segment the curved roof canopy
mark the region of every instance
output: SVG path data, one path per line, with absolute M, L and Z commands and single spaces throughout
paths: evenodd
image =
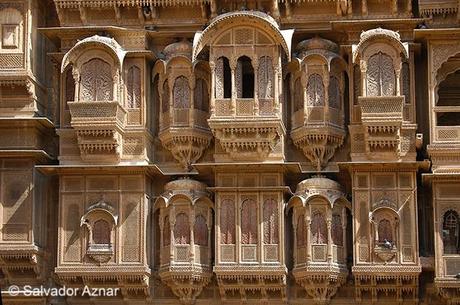
M 216 33 L 223 28 L 226 29 L 233 27 L 237 24 L 238 26 L 243 25 L 247 25 L 265 30 L 271 37 L 273 39 L 282 46 L 289 60 L 290 60 L 292 35 L 293 35 L 294 30 L 280 30 L 276 21 L 270 16 L 264 13 L 255 11 L 240 11 L 236 12 L 231 12 L 220 15 L 213 19 L 204 31 L 197 32 L 194 37 L 193 48 L 192 61 L 195 61 L 200 52 L 217 37 Z
M 61 74 L 69 64 L 74 62 L 83 53 L 92 48 L 90 47 L 103 49 L 107 51 L 116 58 L 119 64 L 119 67 L 122 67 L 124 58 L 127 52 L 121 47 L 115 39 L 96 35 L 89 37 L 84 39 L 76 43 L 64 56 L 61 66 Z
M 407 58 L 409 58 L 409 48 L 407 43 L 402 43 L 399 33 L 387 29 L 378 28 L 362 32 L 360 36 L 360 41 L 358 45 L 353 45 L 352 48 L 353 58 L 353 62 L 357 62 L 356 61 L 359 55 L 368 45 L 375 41 L 386 41 L 395 48 Z

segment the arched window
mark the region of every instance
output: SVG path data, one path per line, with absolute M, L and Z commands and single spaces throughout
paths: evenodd
M 174 229 L 174 234 L 175 244 L 189 244 L 190 242 L 190 225 L 188 216 L 184 213 L 179 213 L 176 217 Z
M 279 240 L 278 235 L 278 211 L 277 202 L 273 199 L 268 199 L 264 202 L 263 213 L 263 219 L 264 241 L 265 244 L 278 244 Z
M 236 72 L 236 78 L 237 98 L 254 98 L 254 71 L 251 60 L 248 56 L 243 56 L 238 59 L 237 63 Z
M 306 245 L 306 234 L 305 217 L 303 214 L 298 216 L 297 221 L 296 235 L 297 247 L 302 247 Z
M 174 108 L 185 109 L 191 108 L 190 107 L 190 89 L 187 77 L 181 76 L 177 78 L 176 79 L 174 84 L 173 97 L 173 102 Z
M 342 216 L 338 214 L 334 214 L 332 217 L 332 228 L 331 226 L 332 234 L 332 239 L 334 244 L 339 246 L 343 246 L 343 235 L 342 220 Z
M 294 84 L 294 112 L 296 112 L 299 110 L 303 109 L 303 89 L 301 83 L 301 77 L 297 78 Z
M 324 106 L 324 102 L 325 94 L 323 81 L 321 76 L 320 75 L 315 73 L 315 74 L 310 75 L 308 80 L 307 87 L 307 105 L 310 106 Z
M 109 101 L 113 100 L 113 81 L 111 67 L 108 63 L 98 58 L 96 58 L 89 61 L 82 66 L 81 71 L 81 83 L 80 87 L 81 93 L 80 99 L 83 101 Z
M 165 80 L 163 84 L 162 101 L 162 113 L 169 112 L 169 102 L 170 96 L 168 80 Z
M 257 216 L 257 205 L 255 201 L 251 199 L 247 199 L 242 202 L 241 217 L 241 238 L 242 244 L 257 244 L 257 223 L 258 225 Z
M 93 239 L 93 244 L 104 245 L 110 245 L 111 243 L 111 229 L 109 223 L 105 220 L 101 219 L 94 222 L 93 227 L 92 235 Z
M 393 232 L 391 222 L 387 219 L 383 219 L 379 221 L 378 226 L 378 242 L 380 243 L 384 243 L 389 242 L 393 244 L 394 242 Z
M 220 57 L 216 63 L 215 73 L 216 77 L 215 82 L 215 95 L 217 99 L 231 98 L 231 71 L 229 61 L 226 57 Z
M 208 230 L 205 217 L 200 214 L 200 215 L 196 216 L 195 220 L 194 229 L 194 240 L 195 244 L 202 246 L 207 246 L 208 244 Z
M 221 244 L 235 244 L 235 209 L 233 200 L 226 199 L 222 201 L 221 207 L 220 224 Z
M 395 95 L 395 82 L 396 78 L 392 59 L 391 57 L 381 52 L 379 52 L 369 58 L 367 65 L 367 96 L 390 96 Z
M 328 90 L 328 97 L 329 107 L 331 108 L 340 109 L 341 107 L 341 95 L 339 83 L 339 82 L 337 78 L 338 77 L 332 76 L 330 78 Z
M 312 239 L 311 243 L 314 244 L 326 244 L 328 243 L 327 234 L 327 227 L 324 215 L 320 212 L 319 213 L 318 211 L 313 214 L 311 222 L 311 233 Z
M 127 108 L 140 108 L 141 100 L 141 70 L 137 66 L 133 66 L 129 68 L 127 78 Z
M 207 112 L 209 111 L 209 100 L 208 89 L 206 81 L 199 77 L 196 81 L 194 93 L 194 108 L 202 111 Z
M 169 216 L 165 216 L 164 220 L 163 231 L 163 246 L 169 246 L 171 241 L 171 230 L 170 225 Z
M 264 56 L 259 59 L 258 76 L 258 95 L 259 99 L 269 99 L 273 98 L 273 80 L 274 76 L 273 71 L 273 64 L 271 58 L 267 56 Z
M 459 239 L 459 217 L 456 211 L 449 210 L 444 214 L 443 225 L 442 235 L 444 250 L 444 254 L 460 254 Z

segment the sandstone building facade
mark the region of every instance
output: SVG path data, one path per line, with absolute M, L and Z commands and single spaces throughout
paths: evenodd
M 147 304 L 163 305 L 184 304 L 322 304 L 460 304 L 460 0 L 0 0 L 0 285 L 4 291 L 13 286 L 89 288 L 118 288 L 116 296 L 3 294 L 3 303 L 20 305 Z

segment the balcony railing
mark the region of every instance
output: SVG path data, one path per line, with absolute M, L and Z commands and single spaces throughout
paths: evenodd
M 235 108 L 233 113 L 232 108 L 232 99 L 219 99 L 215 100 L 215 117 L 236 116 L 246 117 L 263 116 L 276 116 L 275 103 L 274 99 L 262 99 L 258 100 L 258 107 L 256 107 L 256 100 L 252 98 L 238 98 L 235 102 Z
M 403 116 L 404 96 L 378 96 L 374 97 L 360 97 L 358 98 L 361 109 L 361 118 L 363 122 L 368 121 L 403 121 Z
M 122 126 L 126 125 L 126 120 L 127 112 L 118 102 L 114 101 L 93 101 L 91 102 L 79 101 L 77 102 L 68 102 L 69 108 L 71 115 L 71 125 L 73 126 L 78 125 L 85 126 L 89 123 L 94 124 L 118 124 Z
M 312 124 L 323 124 L 325 123 L 339 127 L 343 127 L 343 115 L 341 109 L 330 108 L 326 111 L 325 107 L 322 106 L 318 107 L 307 107 L 307 116 L 304 112 L 304 108 L 295 112 L 292 118 L 292 125 L 294 129 L 305 125 Z
M 207 119 L 209 118 L 209 113 L 201 110 L 195 109 L 173 109 L 173 114 L 172 119 L 169 112 L 163 113 L 160 122 L 160 130 L 164 130 L 168 128 L 175 127 L 196 127 L 201 128 L 208 129 Z

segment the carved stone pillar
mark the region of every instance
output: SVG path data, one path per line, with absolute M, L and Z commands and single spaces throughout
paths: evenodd
M 362 14 L 363 16 L 367 16 L 368 15 L 367 0 L 362 0 Z
M 280 14 L 278 0 L 273 0 L 272 5 L 272 14 L 274 18 L 278 20 L 280 18 Z M 290 0 L 286 0 L 288 1 Z
M 215 80 L 216 74 L 216 70 L 215 72 L 216 65 L 214 61 L 210 61 L 209 64 L 211 71 L 211 91 L 209 95 L 210 101 L 210 116 L 214 116 L 215 112 L 215 98 L 216 100 L 215 91 L 216 82 Z
M 190 250 L 189 257 L 190 263 L 193 264 L 195 260 L 195 247 L 194 236 L 195 218 L 195 214 L 192 208 L 190 210 L 189 223 L 191 224 L 189 225 L 190 237 L 190 247 L 189 252 Z
M 215 18 L 217 15 L 217 7 L 216 0 L 211 0 L 210 3 L 211 18 Z
M 237 96 L 236 77 L 236 61 L 232 61 L 231 64 L 231 109 L 231 115 L 234 116 L 236 115 L 236 102 Z
M 297 246 L 298 248 L 297 241 L 297 218 L 298 218 L 296 214 L 294 212 L 293 215 L 293 237 L 294 235 L 293 242 L 293 259 L 294 265 L 298 263 L 297 260 Z
M 311 261 L 311 240 L 310 232 L 311 230 L 311 218 L 308 216 L 306 216 L 304 220 L 306 223 L 306 230 L 307 228 L 306 236 L 307 254 L 306 253 L 307 259 L 307 261 Z
M 327 254 L 327 258 L 329 263 L 331 263 L 333 258 L 333 253 L 332 229 L 332 222 L 330 218 L 328 218 L 327 221 L 327 229 L 328 239 Z
M 257 57 L 256 56 L 253 60 L 254 78 L 254 105 L 253 114 L 254 116 L 258 116 L 259 114 L 259 91 L 258 89 L 259 77 L 258 73 L 259 69 L 259 62 Z

